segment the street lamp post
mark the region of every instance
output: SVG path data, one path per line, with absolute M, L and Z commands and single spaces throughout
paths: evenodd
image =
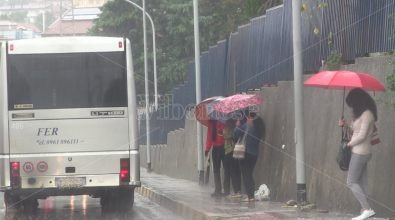
M 200 53 L 199 32 L 198 7 L 198 0 L 193 0 L 194 18 L 194 31 L 195 53 L 195 67 L 196 89 L 196 103 L 199 103 L 201 100 L 201 86 L 200 65 Z M 202 132 L 202 127 L 200 123 L 197 123 L 197 135 L 198 167 L 199 183 L 202 184 L 204 183 L 204 169 L 203 160 L 204 162 L 203 153 Z
M 155 36 L 156 36 L 154 23 L 153 22 L 152 18 L 149 14 L 149 13 L 145 11 L 145 14 L 149 20 L 151 24 L 152 29 L 153 53 L 154 71 L 154 79 L 155 103 L 155 110 L 159 109 L 158 108 L 158 99 L 157 77 L 157 73 L 156 54 L 156 40 Z M 129 0 L 123 0 L 126 2 L 130 4 L 131 4 L 137 8 L 142 11 L 144 11 L 143 8 L 136 3 Z
M 294 95 L 295 117 L 295 122 L 296 162 L 296 172 L 297 194 L 297 199 L 298 203 L 302 203 L 306 202 L 307 196 L 305 177 L 304 158 L 304 145 L 303 104 L 303 70 L 302 53 L 301 22 L 301 0 L 292 0 L 292 14 L 293 36 L 293 46 L 294 68 Z
M 146 14 L 145 16 L 146 9 L 145 0 L 142 0 L 143 6 L 143 29 L 144 49 L 144 57 L 145 87 L 145 102 L 146 109 L 145 107 L 146 113 L 146 140 L 147 160 L 147 169 L 150 173 L 151 169 L 151 165 L 150 146 L 150 134 L 149 113 L 149 85 L 148 81 L 147 52 L 147 47 L 146 26 Z

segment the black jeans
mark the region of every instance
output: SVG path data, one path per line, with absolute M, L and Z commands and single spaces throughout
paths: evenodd
M 255 183 L 253 177 L 253 171 L 256 164 L 257 158 L 257 156 L 246 153 L 245 155 L 245 159 L 239 161 L 240 165 L 241 172 L 243 179 L 244 185 L 249 199 L 255 198 L 254 197 Z
M 221 169 L 221 161 L 223 164 L 224 154 L 224 149 L 223 145 L 220 147 L 213 147 L 212 152 L 213 167 L 214 177 L 215 189 L 215 193 L 222 193 L 221 173 L 220 171 Z
M 225 155 L 224 158 L 223 164 L 224 168 L 224 180 L 223 184 L 224 188 L 224 193 L 229 195 L 230 191 L 230 183 L 232 183 L 232 186 L 234 193 L 240 193 L 241 189 L 241 176 L 239 164 L 238 160 L 234 159 L 233 156 L 233 152 L 232 152 Z

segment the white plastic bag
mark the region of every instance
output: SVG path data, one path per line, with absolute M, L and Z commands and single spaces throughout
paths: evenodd
M 255 190 L 254 196 L 256 200 L 262 201 L 269 200 L 270 191 L 266 184 L 262 184 L 256 192 Z

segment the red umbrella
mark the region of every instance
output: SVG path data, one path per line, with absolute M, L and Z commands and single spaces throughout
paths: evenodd
M 227 114 L 232 112 L 252 106 L 261 104 L 263 101 L 261 97 L 257 95 L 253 94 L 237 94 L 222 99 L 215 103 L 214 105 L 214 109 L 219 112 Z
M 343 94 L 343 110 L 342 117 L 344 112 L 344 98 L 346 89 L 361 88 L 366 90 L 377 91 L 385 91 L 385 88 L 383 84 L 372 76 L 368 74 L 364 73 L 358 73 L 350 71 L 344 70 L 340 70 L 336 71 L 323 71 L 315 74 L 305 81 L 304 84 L 305 86 L 326 88 L 331 89 L 343 89 L 344 93 Z
M 210 116 L 208 115 L 214 111 L 213 104 L 220 100 L 224 98 L 225 97 L 219 96 L 215 96 L 206 99 L 200 102 L 195 108 L 195 116 L 197 120 L 201 123 L 207 127 L 210 119 Z
M 304 85 L 307 86 L 327 88 L 336 89 L 343 89 L 362 88 L 366 90 L 379 91 L 385 91 L 384 85 L 372 76 L 368 74 L 364 73 L 358 73 L 350 71 L 342 70 L 337 71 L 323 71 L 316 74 L 311 77 L 304 82 Z

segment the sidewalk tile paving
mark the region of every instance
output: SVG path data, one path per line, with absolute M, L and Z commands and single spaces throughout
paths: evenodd
M 318 212 L 314 210 L 305 212 L 293 207 L 285 207 L 283 203 L 268 201 L 257 201 L 253 203 L 243 202 L 239 200 L 232 200 L 225 198 L 213 198 L 209 195 L 213 192 L 213 188 L 209 186 L 199 186 L 197 182 L 180 179 L 172 178 L 164 175 L 156 174 L 152 172 L 148 173 L 145 168 L 141 168 L 141 174 L 142 186 L 136 189 L 137 192 L 186 219 L 200 220 L 217 219 L 259 220 L 262 219 L 268 220 L 287 219 L 296 219 L 300 220 L 309 219 L 352 219 L 352 215 L 331 212 L 327 213 Z

